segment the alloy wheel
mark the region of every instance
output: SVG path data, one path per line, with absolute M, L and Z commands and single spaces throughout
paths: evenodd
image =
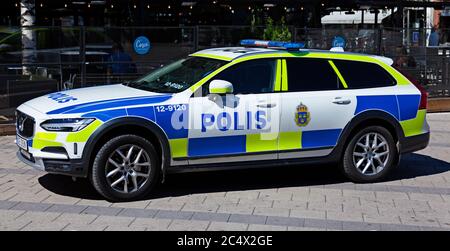
M 129 193 L 137 191 L 145 185 L 150 176 L 151 165 L 149 155 L 142 147 L 132 144 L 128 144 L 119 147 L 111 153 L 107 160 L 105 171 L 106 179 L 111 188 L 120 193 Z
M 386 166 L 389 159 L 390 149 L 387 141 L 381 134 L 374 132 L 370 132 L 360 137 L 354 147 L 353 152 L 353 161 L 354 165 L 358 171 L 364 175 L 375 175 L 381 172 Z

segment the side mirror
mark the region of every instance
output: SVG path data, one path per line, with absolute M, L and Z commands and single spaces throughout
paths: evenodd
M 226 94 L 232 94 L 234 90 L 233 87 L 232 83 L 229 82 L 224 80 L 212 80 L 209 86 L 209 93 L 212 94 L 217 94 L 221 95 Z

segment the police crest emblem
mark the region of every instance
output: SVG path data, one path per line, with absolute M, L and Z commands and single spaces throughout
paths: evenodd
M 296 124 L 301 127 L 305 126 L 309 123 L 310 119 L 310 114 L 307 106 L 301 103 L 298 105 L 296 109 L 295 120 Z

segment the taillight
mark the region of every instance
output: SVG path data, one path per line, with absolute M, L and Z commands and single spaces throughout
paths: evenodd
M 428 94 L 424 87 L 420 84 L 420 82 L 409 74 L 401 70 L 397 69 L 400 73 L 401 73 L 412 83 L 413 83 L 416 88 L 420 91 L 421 95 L 420 103 L 419 105 L 419 109 L 427 109 L 427 104 Z
M 413 83 L 419 90 L 421 94 L 420 104 L 419 105 L 419 109 L 427 109 L 427 104 L 428 94 L 424 87 L 421 87 L 423 86 L 419 84 L 421 83 Z

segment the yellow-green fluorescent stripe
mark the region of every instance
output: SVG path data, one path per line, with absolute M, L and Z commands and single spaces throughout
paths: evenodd
M 270 58 L 292 58 L 296 57 L 315 58 L 325 59 L 332 60 L 334 59 L 349 60 L 372 63 L 374 63 L 380 66 L 392 75 L 396 80 L 398 85 L 407 85 L 411 84 L 409 80 L 392 67 L 387 65 L 379 60 L 370 56 L 354 54 L 329 53 L 323 52 L 314 52 L 304 51 L 296 52 L 278 51 L 280 52 L 268 53 L 263 53 L 259 54 L 240 57 L 233 59 L 224 57 L 223 60 L 232 61 L 213 72 L 206 77 L 189 88 L 193 92 L 197 90 L 201 86 L 212 78 L 217 74 L 231 66 L 242 62 L 255 59 Z M 202 55 L 204 54 L 197 53 L 190 56 L 203 56 L 213 58 L 213 55 L 208 54 Z M 217 60 L 221 58 L 216 57 Z
M 39 150 L 44 148 L 44 147 L 61 146 L 62 146 L 62 143 L 53 141 L 46 140 L 40 139 L 33 139 L 32 148 L 37 149 Z
M 282 62 L 282 91 L 287 91 L 288 89 L 288 82 L 287 65 L 286 60 L 283 59 Z
M 418 110 L 417 114 L 415 118 L 403 121 L 400 122 L 401 126 L 406 137 L 417 135 L 424 133 L 423 131 L 423 127 L 425 120 L 426 114 L 426 110 Z
M 235 63 L 231 62 L 229 63 L 224 65 L 218 69 L 209 74 L 204 78 L 195 84 L 190 87 L 189 89 L 193 92 L 194 92 L 205 83 L 208 81 L 216 75 L 230 66 L 234 64 Z
M 301 131 L 298 131 L 294 132 L 280 132 L 279 137 L 279 150 L 284 150 L 301 149 L 302 147 L 301 143 L 302 135 Z
M 86 142 L 88 139 L 92 134 L 102 123 L 101 121 L 97 120 L 96 120 L 82 130 L 78 132 L 69 133 L 66 139 L 66 142 Z
M 222 94 L 231 93 L 231 88 L 211 88 L 210 91 L 211 89 L 211 93 L 216 94 Z
M 281 91 L 281 86 L 282 70 L 282 64 L 280 59 L 278 61 L 277 59 L 276 72 L 275 86 L 274 91 Z
M 410 84 L 410 81 L 398 72 L 392 67 L 387 65 L 379 60 L 370 56 L 361 55 L 353 54 L 341 54 L 335 53 L 337 54 L 329 53 L 310 53 L 306 55 L 303 57 L 312 58 L 333 59 L 337 59 L 357 61 L 363 62 L 374 63 L 380 66 L 391 74 L 396 80 L 398 85 L 406 85 Z
M 188 139 L 186 138 L 182 138 L 180 139 L 170 139 L 169 142 L 170 147 L 172 155 L 172 158 L 188 157 L 187 156 Z
M 331 66 L 337 75 L 343 86 L 343 87 L 347 89 L 348 87 L 346 82 L 342 75 L 332 60 L 330 60 L 328 61 Z
M 397 81 L 398 85 L 407 85 L 411 82 L 392 67 L 387 65 L 379 60 L 370 56 L 354 54 L 333 53 L 319 52 L 299 51 L 301 52 L 279 52 L 269 53 L 265 53 L 253 55 L 242 57 L 232 61 L 233 62 L 240 62 L 248 60 L 263 58 L 268 58 L 279 57 L 284 58 L 301 57 L 310 58 L 333 59 L 350 60 L 364 62 L 373 63 L 377 64 L 383 68 L 391 74 Z
M 51 140 L 52 141 L 56 140 L 57 136 L 57 133 L 53 132 L 54 133 L 46 132 L 38 132 L 35 134 L 35 138 L 43 139 L 47 140 Z
M 291 54 L 275 53 L 263 53 L 265 54 L 260 54 L 241 57 L 235 59 L 216 70 L 189 88 L 192 92 L 195 92 L 198 88 L 211 79 L 216 75 L 226 69 L 236 64 L 246 61 L 255 59 L 270 58 L 281 57 L 285 57 Z M 197 53 L 195 54 L 190 55 L 193 56 L 203 56 L 207 57 L 212 58 L 212 55 L 208 54 L 203 54 Z M 292 55 L 291 55 L 291 57 L 297 57 Z
M 278 133 L 263 133 L 261 134 L 250 134 L 246 135 L 246 152 L 255 152 L 272 151 L 276 151 L 278 147 Z
M 215 55 L 203 53 L 194 53 L 196 54 L 191 54 L 191 56 L 202 57 L 221 60 L 227 61 L 231 61 L 233 59 L 229 57 Z
M 36 136 L 33 138 L 32 148 L 39 149 L 39 150 L 45 147 L 58 146 L 62 146 L 62 143 L 58 142 L 55 142 L 57 135 L 56 133 L 38 132 L 34 135 Z

